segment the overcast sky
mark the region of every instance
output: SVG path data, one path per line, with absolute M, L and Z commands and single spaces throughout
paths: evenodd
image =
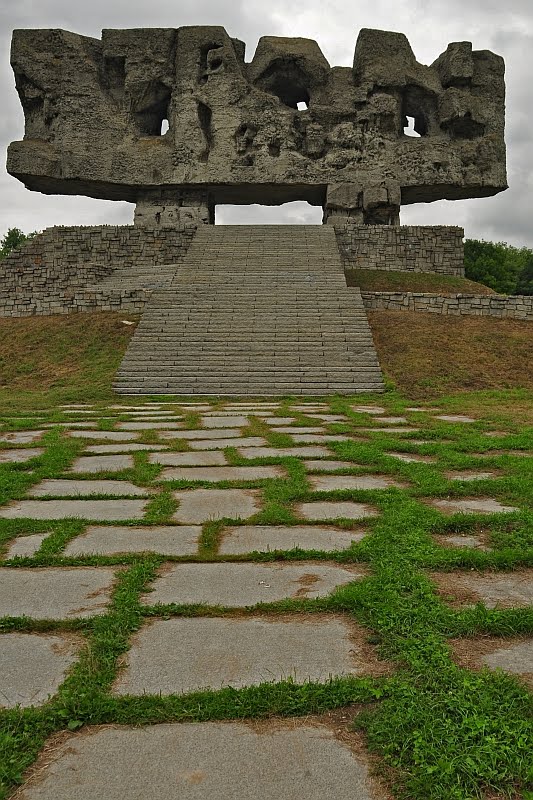
M 358 29 L 365 27 L 405 32 L 419 61 L 430 65 L 451 41 L 471 40 L 475 49 L 491 49 L 505 58 L 507 71 L 507 130 L 509 190 L 493 198 L 406 206 L 402 211 L 402 224 L 455 224 L 463 226 L 468 237 L 533 246 L 533 141 L 530 115 L 533 104 L 533 0 L 371 0 L 177 0 L 18 0 L 0 0 L 0 146 L 2 153 L 0 180 L 0 237 L 12 226 L 28 232 L 53 225 L 132 224 L 133 205 L 92 199 L 42 195 L 28 190 L 5 172 L 5 154 L 8 143 L 23 137 L 23 118 L 9 62 L 10 39 L 13 28 L 61 28 L 99 38 L 101 28 L 174 27 L 197 24 L 223 25 L 231 35 L 247 42 L 246 60 L 250 62 L 260 35 L 298 36 L 316 39 L 332 66 L 351 66 Z M 218 210 L 217 222 L 320 222 L 321 211 L 300 203 L 278 208 L 224 207 Z

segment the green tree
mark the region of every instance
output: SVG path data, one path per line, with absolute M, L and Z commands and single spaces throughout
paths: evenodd
M 502 294 L 516 294 L 519 280 L 528 263 L 533 257 L 533 251 L 527 248 L 518 248 L 503 242 L 494 243 L 481 240 L 465 240 L 465 275 L 468 279 L 482 283 Z
M 515 294 L 524 295 L 533 295 L 533 252 L 531 254 L 518 278 Z
M 15 249 L 19 247 L 35 235 L 35 232 L 27 234 L 15 227 L 16 228 L 10 228 L 0 242 L 0 259 L 4 258 L 8 255 Z

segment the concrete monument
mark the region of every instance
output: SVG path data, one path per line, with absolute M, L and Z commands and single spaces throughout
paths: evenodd
M 150 227 L 214 221 L 214 205 L 224 203 L 278 204 L 298 199 L 323 206 L 325 222 L 351 217 L 356 224 L 398 225 L 400 204 L 489 196 L 506 189 L 504 126 L 504 59 L 488 51 L 474 51 L 470 42 L 452 42 L 430 67 L 418 63 L 404 34 L 366 29 L 359 33 L 352 67 L 331 67 L 314 40 L 263 36 L 250 63 L 245 62 L 245 43 L 230 37 L 223 27 L 199 26 L 173 29 L 103 30 L 101 41 L 61 30 L 16 30 L 13 35 L 12 63 L 25 116 L 25 136 L 9 147 L 8 170 L 31 190 L 52 194 L 74 194 L 136 203 L 135 223 Z M 409 116 L 419 137 L 404 134 Z

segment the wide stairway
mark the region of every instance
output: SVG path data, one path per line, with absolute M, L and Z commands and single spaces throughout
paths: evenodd
M 177 266 L 171 283 L 154 291 L 126 353 L 114 383 L 116 392 L 127 394 L 230 395 L 327 395 L 383 390 L 382 376 L 359 288 L 347 288 L 333 227 L 328 226 L 202 226 L 198 231 L 184 260 Z

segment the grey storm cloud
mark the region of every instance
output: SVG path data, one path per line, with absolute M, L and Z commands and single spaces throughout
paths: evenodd
M 533 5 L 530 0 L 446 0 L 375 0 L 370 4 L 349 0 L 246 0 L 110 0 L 93 0 L 89 3 L 72 0 L 0 0 L 0 146 L 4 155 L 10 141 L 23 137 L 23 118 L 9 62 L 10 32 L 15 28 L 62 28 L 98 38 L 102 28 L 165 27 L 199 24 L 223 25 L 231 35 L 246 41 L 248 61 L 252 57 L 258 38 L 263 35 L 300 36 L 316 39 L 332 65 L 350 65 L 359 28 L 369 27 L 401 31 L 407 35 L 419 61 L 430 64 L 453 41 L 472 40 L 475 49 L 491 49 L 505 57 L 507 73 L 507 130 L 509 189 L 495 198 L 426 204 L 402 208 L 403 224 L 455 224 L 465 226 L 466 236 L 533 246 L 533 226 L 530 218 L 533 201 L 533 143 L 529 118 L 533 100 Z M 132 205 L 90 199 L 42 195 L 28 191 L 0 166 L 0 235 L 13 225 L 27 231 L 62 224 L 126 224 L 132 221 Z M 217 215 L 218 222 L 272 222 L 319 223 L 320 210 L 300 202 L 279 208 L 222 207 Z

